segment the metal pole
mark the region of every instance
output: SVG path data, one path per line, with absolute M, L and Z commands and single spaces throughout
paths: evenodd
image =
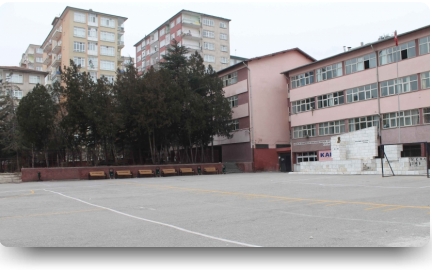
M 399 145 L 401 142 L 400 125 L 400 92 L 402 89 L 397 90 L 399 85 L 398 68 L 398 62 L 400 61 L 397 61 L 397 80 L 396 89 L 398 92 L 398 117 L 397 115 L 398 123 L 398 139 Z M 401 86 L 400 84 L 401 88 L 402 88 L 402 83 Z
M 384 151 L 384 145 L 380 145 L 381 151 L 381 161 L 382 173 L 382 177 L 384 177 L 383 161 Z

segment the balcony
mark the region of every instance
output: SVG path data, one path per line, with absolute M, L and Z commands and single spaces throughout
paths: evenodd
M 58 42 L 57 43 L 53 48 L 52 51 L 53 54 L 58 54 L 61 50 L 61 48 L 62 42 L 60 41 Z
M 44 52 L 46 53 L 51 52 L 52 47 L 52 43 L 51 40 L 50 40 L 43 49 L 43 53 Z
M 191 27 L 195 28 L 199 28 L 201 27 L 201 23 L 197 20 L 195 20 L 183 19 L 182 22 L 183 24 L 188 26 Z
M 118 42 L 118 46 L 119 48 L 123 48 L 124 46 L 124 41 L 119 40 Z
M 52 60 L 51 55 L 50 53 L 45 59 L 44 58 L 43 64 L 47 66 L 50 66 Z
M 62 27 L 58 27 L 60 28 L 56 29 L 54 33 L 52 38 L 57 41 L 61 38 L 62 32 Z
M 196 45 L 194 45 L 184 44 L 185 47 L 190 51 L 200 51 L 202 50 L 201 47 L 200 47 Z
M 52 64 L 52 67 L 57 67 L 61 65 L 61 61 L 62 57 L 61 55 L 56 56 L 58 57 L 54 57 L 54 60 Z
M 88 55 L 91 55 L 98 56 L 98 50 L 89 50 L 87 51 Z
M 125 31 L 123 26 L 118 26 L 118 32 L 124 33 Z
M 59 81 L 61 76 L 60 71 L 55 71 L 51 73 L 51 79 L 54 84 L 55 81 Z
M 89 41 L 96 41 L 97 43 L 98 39 L 97 34 L 93 36 L 88 35 L 87 38 Z
M 200 40 L 201 38 L 201 36 L 187 32 L 189 33 L 183 33 L 182 36 L 184 39 L 195 40 Z

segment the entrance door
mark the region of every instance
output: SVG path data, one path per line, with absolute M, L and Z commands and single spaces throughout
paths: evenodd
M 279 154 L 279 164 L 281 172 L 290 172 L 291 170 L 291 154 L 289 153 L 283 153 Z

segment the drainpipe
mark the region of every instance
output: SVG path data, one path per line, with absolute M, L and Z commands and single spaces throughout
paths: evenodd
M 290 123 L 291 109 L 292 109 L 290 105 L 289 105 L 291 102 L 288 103 L 289 111 L 289 127 L 290 141 L 291 149 L 290 153 L 291 157 L 291 171 L 294 171 L 294 166 L 293 151 L 293 147 L 294 145 L 292 143 L 291 124 Z M 290 82 L 288 77 L 284 74 L 283 74 L 287 81 L 287 87 L 288 97 L 290 100 L 290 86 L 289 82 Z
M 377 92 L 378 110 L 379 122 L 378 129 L 380 145 L 382 144 L 382 129 L 381 120 L 380 101 L 380 95 L 379 78 L 379 74 L 378 70 L 379 66 L 379 55 L 377 55 L 377 54 L 372 44 L 371 43 L 371 47 L 374 52 L 376 56 L 376 68 L 377 86 Z
M 254 147 L 254 143 L 253 124 L 253 120 L 252 101 L 252 91 L 251 76 L 251 72 L 250 68 L 246 65 L 244 61 L 242 63 L 248 70 L 248 80 L 249 104 L 249 110 L 250 126 L 249 130 L 250 136 L 251 145 L 252 153 L 252 160 L 253 172 L 254 170 L 254 150 L 253 152 Z

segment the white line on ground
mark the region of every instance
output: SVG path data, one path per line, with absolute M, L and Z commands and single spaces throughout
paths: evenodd
M 415 189 L 430 188 L 430 186 L 416 187 L 412 187 L 394 186 L 378 186 L 360 185 L 355 185 L 337 184 L 331 184 L 313 183 L 298 183 L 301 184 L 317 185 L 324 186 L 333 186 L 348 187 L 346 186 L 361 187 L 378 188 L 411 188 Z
M 65 195 L 61 193 L 45 189 L 44 188 L 45 191 L 60 195 L 83 203 L 113 212 L 122 215 L 140 220 L 160 225 L 172 228 L 181 231 L 188 233 L 193 234 L 212 239 L 243 246 L 250 247 L 260 247 L 260 246 L 244 243 L 225 239 L 208 235 L 197 232 L 191 231 L 183 228 L 168 224 L 143 218 L 135 216 L 125 213 L 109 208 L 94 204 L 84 201 L 80 199 Z

